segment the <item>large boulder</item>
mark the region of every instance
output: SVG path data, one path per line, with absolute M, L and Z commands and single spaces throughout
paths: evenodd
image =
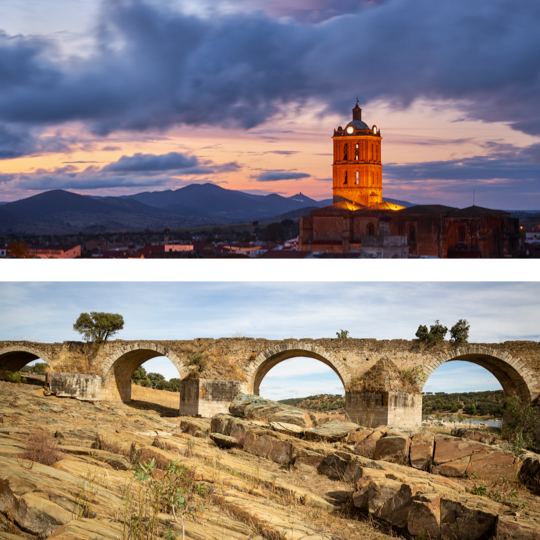
M 233 437 L 225 435 L 218 433 L 211 433 L 210 437 L 218 447 L 223 448 L 237 448 L 239 445 L 237 440 Z
M 353 504 L 362 510 L 367 510 L 369 514 L 376 518 L 387 522 L 399 528 L 405 528 L 407 525 L 407 519 L 414 495 L 418 489 L 414 486 L 386 478 L 372 479 L 374 478 L 361 478 L 356 485 L 358 489 L 353 496 Z
M 515 479 L 519 464 L 519 460 L 512 452 L 496 451 L 487 451 L 482 453 L 478 453 L 471 456 L 470 462 L 466 472 L 470 475 L 475 473 L 480 478 L 487 480 L 497 480 L 503 478 L 512 482 Z
M 308 428 L 314 426 L 312 420 L 309 414 L 304 410 L 286 405 L 270 400 L 249 394 L 238 394 L 229 407 L 229 412 L 234 416 L 242 417 L 248 420 L 253 420 L 269 422 L 282 422 L 296 425 L 304 428 Z
M 410 451 L 410 462 L 412 467 L 421 470 L 427 470 L 432 462 L 434 447 L 434 434 L 429 432 L 420 432 L 414 434 L 412 437 Z
M 474 473 L 487 480 L 494 480 L 499 478 L 514 479 L 517 470 L 518 462 L 514 455 L 509 452 L 504 452 L 482 443 L 472 442 L 464 439 L 437 435 L 435 439 L 435 448 L 433 460 L 433 472 L 440 475 L 456 477 Z
M 328 422 L 318 427 L 305 430 L 305 440 L 322 441 L 333 442 L 341 440 L 348 436 L 352 432 L 358 430 L 361 426 L 351 422 L 340 422 L 338 421 L 334 422 Z
M 296 424 L 292 424 L 283 422 L 270 422 L 270 425 L 273 430 L 284 434 L 293 436 L 297 437 L 303 435 L 304 429 Z
M 303 429 L 312 427 L 313 423 L 310 416 L 307 411 L 295 408 L 291 408 L 289 409 L 282 410 L 271 415 L 267 420 L 271 423 L 283 423 L 295 425 Z
M 407 528 L 409 533 L 415 537 L 426 538 L 433 540 L 440 540 L 440 517 L 441 498 L 439 494 L 435 492 L 426 492 L 417 494 L 412 501 L 407 519 Z
M 537 494 L 540 494 L 540 455 L 530 452 L 528 452 L 522 456 L 522 464 L 519 473 L 519 477 L 521 481 Z
M 381 438 L 376 442 L 376 446 L 374 456 L 375 460 L 380 460 L 403 464 L 406 464 L 408 460 L 408 455 L 410 443 L 410 439 L 408 437 L 398 436 L 387 436 L 382 438 Z
M 377 441 L 384 435 L 380 430 L 376 430 L 355 445 L 355 451 L 360 455 L 369 458 L 373 458 L 375 453 L 376 445 Z M 349 440 L 353 434 L 353 433 L 349 434 Z

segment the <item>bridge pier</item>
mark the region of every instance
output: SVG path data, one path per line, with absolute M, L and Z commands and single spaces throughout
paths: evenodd
M 193 379 L 183 379 L 180 384 L 180 416 L 196 416 L 210 418 L 216 414 L 229 412 L 229 406 L 238 393 L 246 392 L 245 383 L 239 381 L 231 380 Z
M 420 428 L 422 420 L 422 395 L 418 393 L 412 393 L 389 391 L 381 391 L 377 392 L 346 392 L 346 412 L 352 421 L 367 427 L 375 427 L 383 425 L 388 425 L 405 428 Z

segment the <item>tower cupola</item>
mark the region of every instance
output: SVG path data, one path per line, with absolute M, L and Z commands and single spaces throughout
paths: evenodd
M 356 104 L 352 111 L 352 119 L 344 128 L 340 127 L 334 131 L 333 139 L 334 143 L 333 182 L 333 202 L 336 203 L 345 201 L 364 206 L 370 206 L 382 202 L 382 192 L 381 133 L 375 124 L 371 129 L 362 119 L 362 111 L 357 100 Z

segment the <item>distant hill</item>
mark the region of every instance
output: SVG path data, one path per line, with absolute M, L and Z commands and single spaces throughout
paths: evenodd
M 336 395 L 323 394 L 306 397 L 307 398 L 293 398 L 281 400 L 278 402 L 309 410 L 319 411 L 320 412 L 341 409 L 345 407 L 345 397 L 342 395 Z
M 180 189 L 155 192 L 144 192 L 130 196 L 114 197 L 85 196 L 62 190 L 53 190 L 2 205 L 0 217 L 0 233 L 67 234 L 82 231 L 112 231 L 157 228 L 213 225 L 235 223 L 266 219 L 296 211 L 308 207 L 313 208 L 318 206 L 318 202 L 301 194 L 289 198 L 274 194 L 260 196 L 222 188 L 213 184 L 193 184 Z

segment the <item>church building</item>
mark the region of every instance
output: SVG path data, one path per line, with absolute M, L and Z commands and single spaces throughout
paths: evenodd
M 519 220 L 511 217 L 510 213 L 473 206 L 465 209 L 459 209 L 443 205 L 417 205 L 406 208 L 383 199 L 381 147 L 382 137 L 381 132 L 376 125 L 369 127 L 362 119 L 362 111 L 357 102 L 352 111 L 352 119 L 345 127 L 339 126 L 333 133 L 333 205 L 311 211 L 309 216 L 300 218 L 299 250 L 340 254 L 356 253 L 365 258 L 403 258 L 425 256 L 432 256 L 444 258 L 489 258 L 509 256 L 519 248 Z

